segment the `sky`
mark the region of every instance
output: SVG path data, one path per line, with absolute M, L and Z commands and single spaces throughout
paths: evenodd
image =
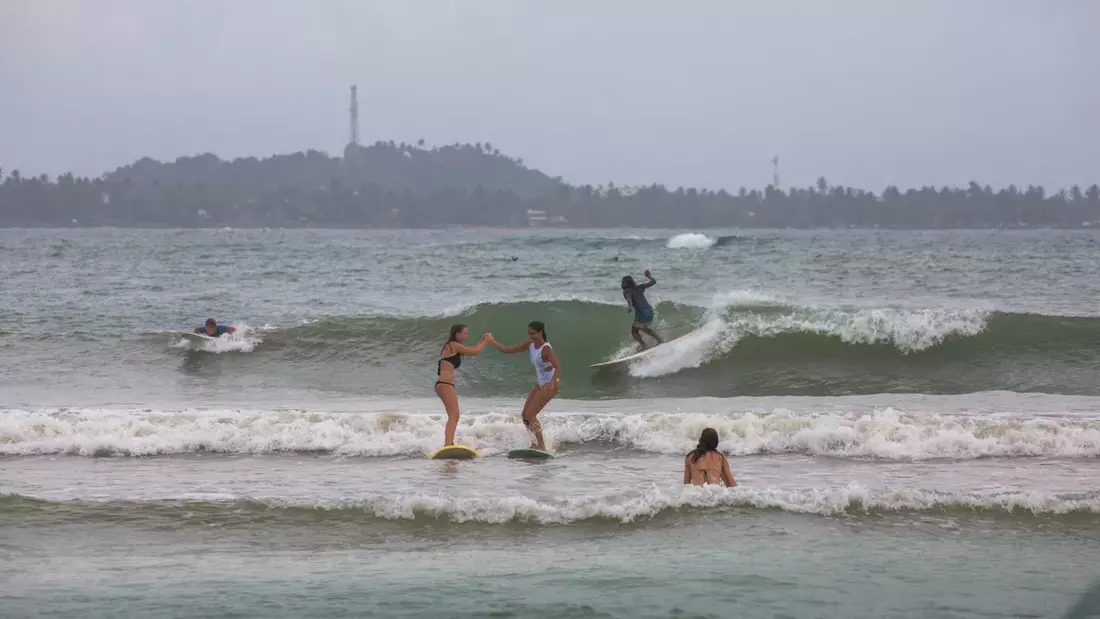
M 362 141 L 486 142 L 570 183 L 651 184 L 711 188 L 764 187 L 772 178 L 772 157 L 779 155 L 781 185 L 807 185 L 824 175 L 830 182 L 877 190 L 889 185 L 1042 184 L 1050 189 L 1100 182 L 1100 2 L 1093 0 L 668 0 L 541 0 L 323 0 L 0 0 L 0 168 L 31 173 L 99 175 L 147 155 L 162 161 L 209 151 L 228 159 L 315 149 L 338 155 L 348 141 L 349 85 L 359 85 Z

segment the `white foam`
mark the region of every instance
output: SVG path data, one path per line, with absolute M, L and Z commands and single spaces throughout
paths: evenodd
M 666 246 L 671 249 L 706 249 L 711 247 L 716 243 L 716 239 L 711 238 L 703 234 L 697 233 L 684 233 L 673 236 L 669 239 Z
M 198 352 L 217 354 L 232 352 L 239 353 L 251 353 L 264 341 L 260 333 L 276 330 L 268 324 L 255 330 L 244 323 L 235 324 L 236 329 L 235 333 L 227 333 L 215 338 L 201 339 L 193 339 L 182 337 L 172 343 L 170 347 Z
M 1100 494 L 1063 495 L 1039 492 L 944 492 L 907 488 L 872 489 L 853 483 L 836 487 L 793 489 L 741 486 L 729 489 L 719 486 L 661 488 L 654 486 L 646 489 L 599 495 L 587 495 L 551 501 L 534 499 L 524 496 L 490 497 L 462 497 L 408 493 L 397 495 L 371 495 L 353 500 L 300 503 L 274 499 L 248 499 L 277 509 L 298 508 L 325 510 L 347 510 L 393 520 L 409 520 L 419 518 L 440 518 L 455 522 L 567 524 L 594 519 L 608 519 L 626 523 L 653 518 L 664 512 L 696 508 L 757 508 L 826 516 L 889 512 L 914 512 L 949 509 L 980 512 L 1008 513 L 1023 511 L 1038 515 L 1077 513 L 1100 514 Z
M 966 459 L 989 457 L 1100 457 L 1100 419 L 1093 417 L 1064 417 L 907 413 L 888 408 L 869 412 L 794 412 L 785 410 L 699 413 L 657 412 L 638 414 L 608 413 L 558 413 L 541 416 L 552 449 L 564 444 L 609 442 L 625 448 L 679 456 L 693 448 L 703 427 L 714 427 L 719 433 L 722 451 L 732 455 L 800 453 L 835 457 L 897 460 Z M 331 413 L 301 411 L 182 411 L 176 412 L 76 410 L 40 411 L 9 410 L 0 412 L 0 455 L 149 456 L 201 452 L 248 454 L 291 452 L 319 452 L 351 456 L 425 456 L 438 447 L 442 438 L 442 415 L 391 412 Z M 463 414 L 458 432 L 458 439 L 486 455 L 503 452 L 528 439 L 517 413 Z
M 912 354 L 940 345 L 949 337 L 970 337 L 980 334 L 986 329 L 990 314 L 987 310 L 967 309 L 921 309 L 887 308 L 849 310 L 802 308 L 762 312 L 735 310 L 743 306 L 775 304 L 775 297 L 750 291 L 735 291 L 716 296 L 704 316 L 702 326 L 674 342 L 631 364 L 629 372 L 636 377 L 657 377 L 676 373 L 684 369 L 698 367 L 728 353 L 745 337 L 776 337 L 784 334 L 803 333 L 834 337 L 850 345 L 889 344 L 905 354 Z

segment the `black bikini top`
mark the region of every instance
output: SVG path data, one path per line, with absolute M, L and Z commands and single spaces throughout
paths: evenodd
M 437 376 L 440 375 L 441 369 L 439 364 L 443 361 L 448 361 L 456 370 L 460 367 L 462 354 L 456 354 L 452 356 L 440 358 L 437 364 Z M 441 351 L 441 355 L 446 348 L 446 344 Z

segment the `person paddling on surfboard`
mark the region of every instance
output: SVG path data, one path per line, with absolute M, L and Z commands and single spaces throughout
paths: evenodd
M 524 424 L 533 435 L 533 441 L 530 448 L 546 452 L 545 442 L 537 416 L 542 410 L 559 391 L 561 369 L 559 361 L 549 343 L 544 323 L 533 320 L 528 326 L 528 341 L 512 346 L 504 346 L 491 339 L 490 344 L 499 351 L 506 354 L 513 354 L 528 351 L 530 360 L 536 371 L 536 384 L 530 391 L 524 404 L 521 415 Z
M 205 335 L 212 337 L 218 337 L 224 334 L 231 334 L 235 332 L 236 328 L 232 326 L 218 325 L 214 318 L 208 318 L 203 327 L 196 327 L 193 333 Z
M 434 390 L 443 403 L 448 419 L 445 426 L 445 447 L 454 445 L 454 438 L 459 419 L 459 403 L 454 379 L 455 371 L 461 364 L 462 356 L 475 356 L 483 350 L 486 344 L 492 341 L 492 336 L 489 332 L 484 334 L 476 346 L 465 346 L 468 336 L 468 327 L 463 324 L 455 324 L 450 327 L 449 337 L 441 351 L 437 364 L 437 379 Z
M 634 312 L 634 320 L 631 327 L 632 337 L 641 345 L 641 349 L 646 351 L 649 347 L 642 337 L 641 331 L 656 339 L 657 345 L 663 344 L 663 340 L 650 326 L 654 318 L 654 312 L 652 307 L 645 297 L 644 291 L 657 283 L 648 269 L 643 273 L 648 281 L 642 284 L 636 284 L 632 276 L 628 275 L 622 278 L 621 287 L 628 306 L 628 312 Z

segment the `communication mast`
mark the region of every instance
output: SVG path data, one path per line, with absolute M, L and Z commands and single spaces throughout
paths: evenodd
M 772 161 L 773 167 L 773 186 L 776 190 L 780 189 L 779 161 L 779 155 L 774 156 Z
M 349 144 L 359 146 L 359 126 L 358 122 L 359 112 L 357 97 L 357 86 L 352 85 L 350 91 L 350 137 Z

